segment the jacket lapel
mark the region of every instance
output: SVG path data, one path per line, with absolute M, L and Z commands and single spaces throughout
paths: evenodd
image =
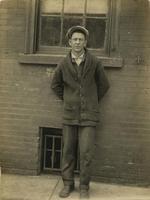
M 68 68 L 68 69 L 73 76 L 78 74 L 77 71 L 77 70 L 73 65 L 71 59 L 70 53 L 69 52 L 66 58 L 66 65 Z
M 91 58 L 89 53 L 87 49 L 86 51 L 85 65 L 84 63 L 84 65 L 82 77 L 84 78 L 91 68 L 92 64 L 91 66 Z
M 92 63 L 91 65 L 92 60 L 90 55 L 87 49 L 86 51 L 85 63 L 84 65 L 82 73 L 82 75 L 83 79 L 86 75 L 91 69 Z M 71 59 L 70 52 L 69 52 L 66 58 L 66 66 L 72 75 L 73 77 L 78 75 L 78 71 L 77 71 L 76 67 L 73 66 Z

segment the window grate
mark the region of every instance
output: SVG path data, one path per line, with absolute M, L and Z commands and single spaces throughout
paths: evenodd
M 58 172 L 61 170 L 62 156 L 62 145 L 63 147 L 62 140 L 62 131 L 61 129 L 51 128 L 42 128 L 42 171 L 45 172 L 50 172 L 54 171 Z M 75 172 L 78 172 L 79 170 L 79 165 L 78 158 L 79 152 L 77 147 L 76 158 L 76 163 Z
M 44 169 L 50 169 L 57 170 L 61 168 L 61 164 L 62 150 L 62 141 L 61 136 L 57 136 L 53 135 L 54 136 L 46 135 L 45 134 L 45 139 L 44 144 L 45 142 L 44 149 Z

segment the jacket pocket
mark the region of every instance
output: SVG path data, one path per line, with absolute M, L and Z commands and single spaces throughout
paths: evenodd
M 67 120 L 73 120 L 77 119 L 79 114 L 78 111 L 75 106 L 67 104 L 65 104 L 64 107 L 63 118 Z
M 90 109 L 90 111 L 97 113 L 99 113 L 99 107 L 97 106 L 91 106 Z
M 68 111 L 72 111 L 75 110 L 75 107 L 71 106 L 73 105 L 65 104 L 64 106 L 64 110 Z

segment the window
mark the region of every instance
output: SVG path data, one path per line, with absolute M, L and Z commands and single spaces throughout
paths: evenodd
M 88 44 L 88 47 L 92 53 L 102 60 L 102 64 L 107 67 L 115 67 L 119 68 L 123 66 L 123 60 L 120 56 L 119 47 L 119 20 L 121 4 L 121 0 L 55 0 L 27 0 L 26 8 L 27 14 L 25 40 L 25 49 L 24 53 L 19 54 L 19 63 L 46 64 L 50 64 L 55 65 L 59 63 L 61 59 L 65 56 L 69 49 L 66 42 L 65 38 L 66 32 L 71 26 L 76 25 L 82 25 L 86 27 L 90 32 L 90 36 Z
M 57 128 L 41 128 L 41 130 L 42 136 L 41 134 L 42 140 L 42 161 L 42 171 L 45 172 L 59 171 L 61 170 L 62 154 L 62 130 Z M 76 160 L 75 171 L 78 172 L 79 170 L 78 156 L 79 152 L 78 147 L 77 149 L 76 156 Z
M 47 47 L 65 47 L 67 42 L 65 39 L 66 31 L 72 26 L 77 25 L 81 25 L 85 27 L 89 30 L 90 34 L 89 42 L 87 47 L 94 49 L 101 49 L 106 47 L 107 33 L 108 16 L 109 6 L 109 0 L 75 0 L 77 1 L 71 0 L 40 0 L 40 15 L 39 46 L 39 50 L 43 49 Z
M 62 147 L 62 143 L 61 136 L 50 135 L 46 135 L 44 139 L 45 139 L 44 144 L 44 169 L 51 169 L 56 170 L 60 169 L 61 165 L 61 161 Z

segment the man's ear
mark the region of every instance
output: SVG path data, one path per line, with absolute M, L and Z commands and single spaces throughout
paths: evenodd
M 85 40 L 84 47 L 88 46 L 87 45 L 87 40 Z
M 71 46 L 71 40 L 70 38 L 68 42 L 69 46 Z

